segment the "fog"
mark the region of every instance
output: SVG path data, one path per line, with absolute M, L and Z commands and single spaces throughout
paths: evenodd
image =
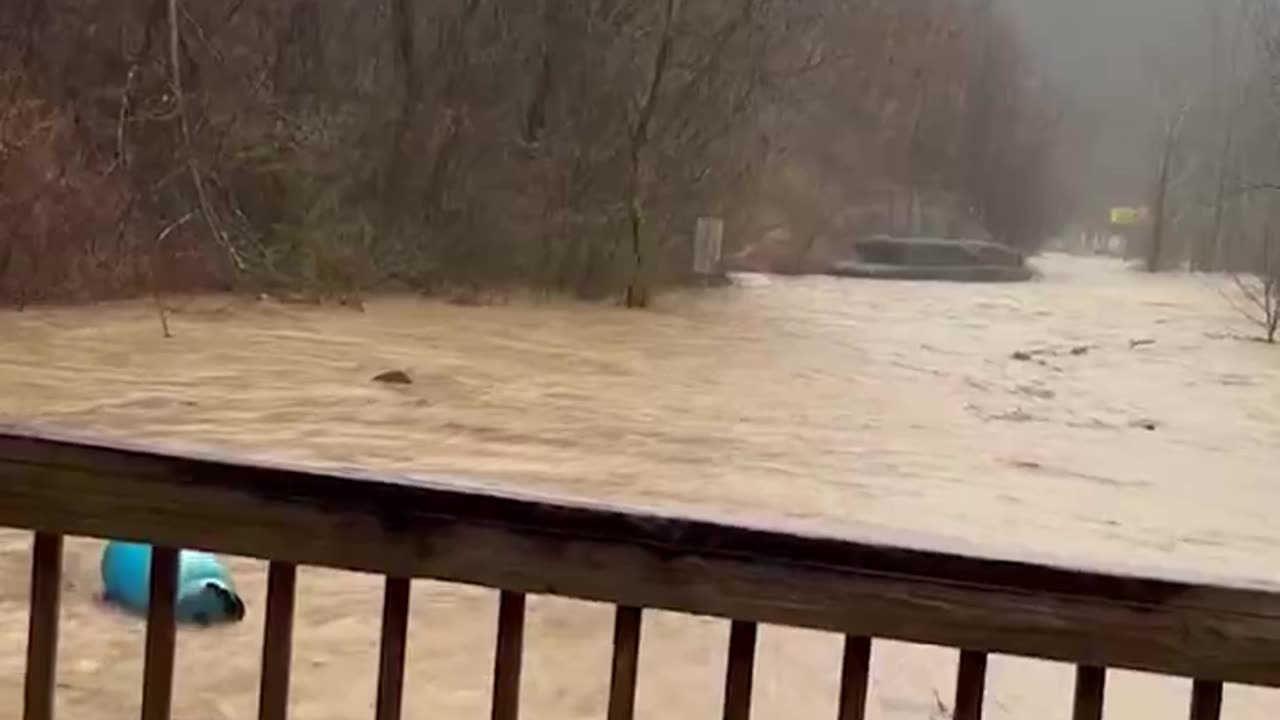
M 1155 171 L 1158 139 L 1173 108 L 1189 99 L 1196 87 L 1205 85 L 1212 71 L 1215 14 L 1232 3 L 1223 2 L 1215 9 L 1215 0 L 1002 0 L 1009 17 L 1022 34 L 1024 48 L 1063 101 L 1066 127 L 1078 149 L 1067 170 L 1086 204 L 1144 201 Z

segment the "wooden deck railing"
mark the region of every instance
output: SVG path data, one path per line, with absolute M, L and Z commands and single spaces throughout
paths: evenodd
M 1135 669 L 1195 679 L 1190 715 L 1195 720 L 1218 718 L 1224 683 L 1280 686 L 1280 594 L 1194 579 L 1075 569 L 1053 564 L 978 557 L 910 543 L 863 542 L 478 491 L 445 484 L 303 470 L 133 448 L 13 430 L 0 433 L 0 525 L 35 531 L 24 718 L 52 719 L 62 536 L 75 535 L 142 540 L 156 544 L 145 652 L 142 720 L 168 719 L 171 705 L 177 548 L 191 547 L 270 560 L 259 717 L 280 720 L 287 714 L 296 566 L 310 564 L 378 573 L 386 577 L 375 718 L 389 720 L 400 717 L 411 578 L 429 578 L 491 587 L 501 593 L 491 717 L 512 720 L 518 716 L 526 594 L 552 594 L 617 606 L 608 719 L 628 720 L 633 714 L 643 609 L 653 608 L 726 618 L 732 622 L 725 683 L 724 718 L 742 720 L 750 716 L 757 624 L 768 623 L 818 629 L 846 636 L 838 718 L 863 718 L 874 637 L 957 648 L 960 654 L 954 717 L 975 720 L 981 716 L 988 654 L 998 653 L 1070 662 L 1078 669 L 1073 718 L 1100 719 L 1108 668 Z

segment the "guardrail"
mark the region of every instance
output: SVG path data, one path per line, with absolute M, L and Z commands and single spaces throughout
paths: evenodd
M 150 612 L 147 623 L 142 719 L 170 718 L 175 636 L 174 600 L 179 548 L 196 548 L 270 560 L 258 717 L 281 720 L 287 715 L 296 566 L 306 564 L 377 573 L 386 576 L 375 718 L 400 718 L 411 578 L 427 578 L 485 586 L 501 593 L 492 700 L 494 720 L 516 720 L 518 712 L 526 594 L 549 594 L 616 605 L 609 720 L 628 720 L 633 714 L 643 610 L 652 608 L 725 618 L 732 622 L 725 683 L 724 718 L 749 718 L 757 624 L 768 623 L 829 631 L 845 636 L 839 719 L 864 718 L 873 637 L 959 649 L 955 719 L 981 718 L 988 655 L 998 653 L 1069 662 L 1078 666 L 1073 718 L 1101 719 L 1108 667 L 1194 678 L 1190 717 L 1210 720 L 1220 715 L 1224 682 L 1280 687 L 1280 594 L 1200 579 L 1078 569 L 1050 563 L 978 557 L 912 543 L 867 542 L 469 489 L 447 483 L 299 469 L 51 435 L 29 430 L 0 431 L 0 525 L 35 531 L 24 719 L 52 720 L 63 535 L 143 540 L 154 544 Z

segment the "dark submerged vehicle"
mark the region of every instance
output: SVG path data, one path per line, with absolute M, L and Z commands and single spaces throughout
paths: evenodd
M 898 238 L 879 236 L 856 241 L 852 244 L 849 259 L 834 261 L 827 272 L 835 276 L 896 280 L 922 280 L 962 282 L 1022 282 L 1034 279 L 1037 275 L 1020 252 L 999 243 L 977 240 L 922 238 Z

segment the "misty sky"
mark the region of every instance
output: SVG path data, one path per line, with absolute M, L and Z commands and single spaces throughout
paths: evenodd
M 1025 49 L 1068 104 L 1068 116 L 1076 128 L 1088 133 L 1089 141 L 1074 171 L 1076 181 L 1099 202 L 1123 203 L 1140 201 L 1143 192 L 1154 162 L 1153 147 L 1163 129 L 1162 120 L 1182 100 L 1177 84 L 1186 82 L 1193 73 L 1206 71 L 1211 38 L 1208 5 L 1216 0 L 1000 0 L 1022 34 Z

